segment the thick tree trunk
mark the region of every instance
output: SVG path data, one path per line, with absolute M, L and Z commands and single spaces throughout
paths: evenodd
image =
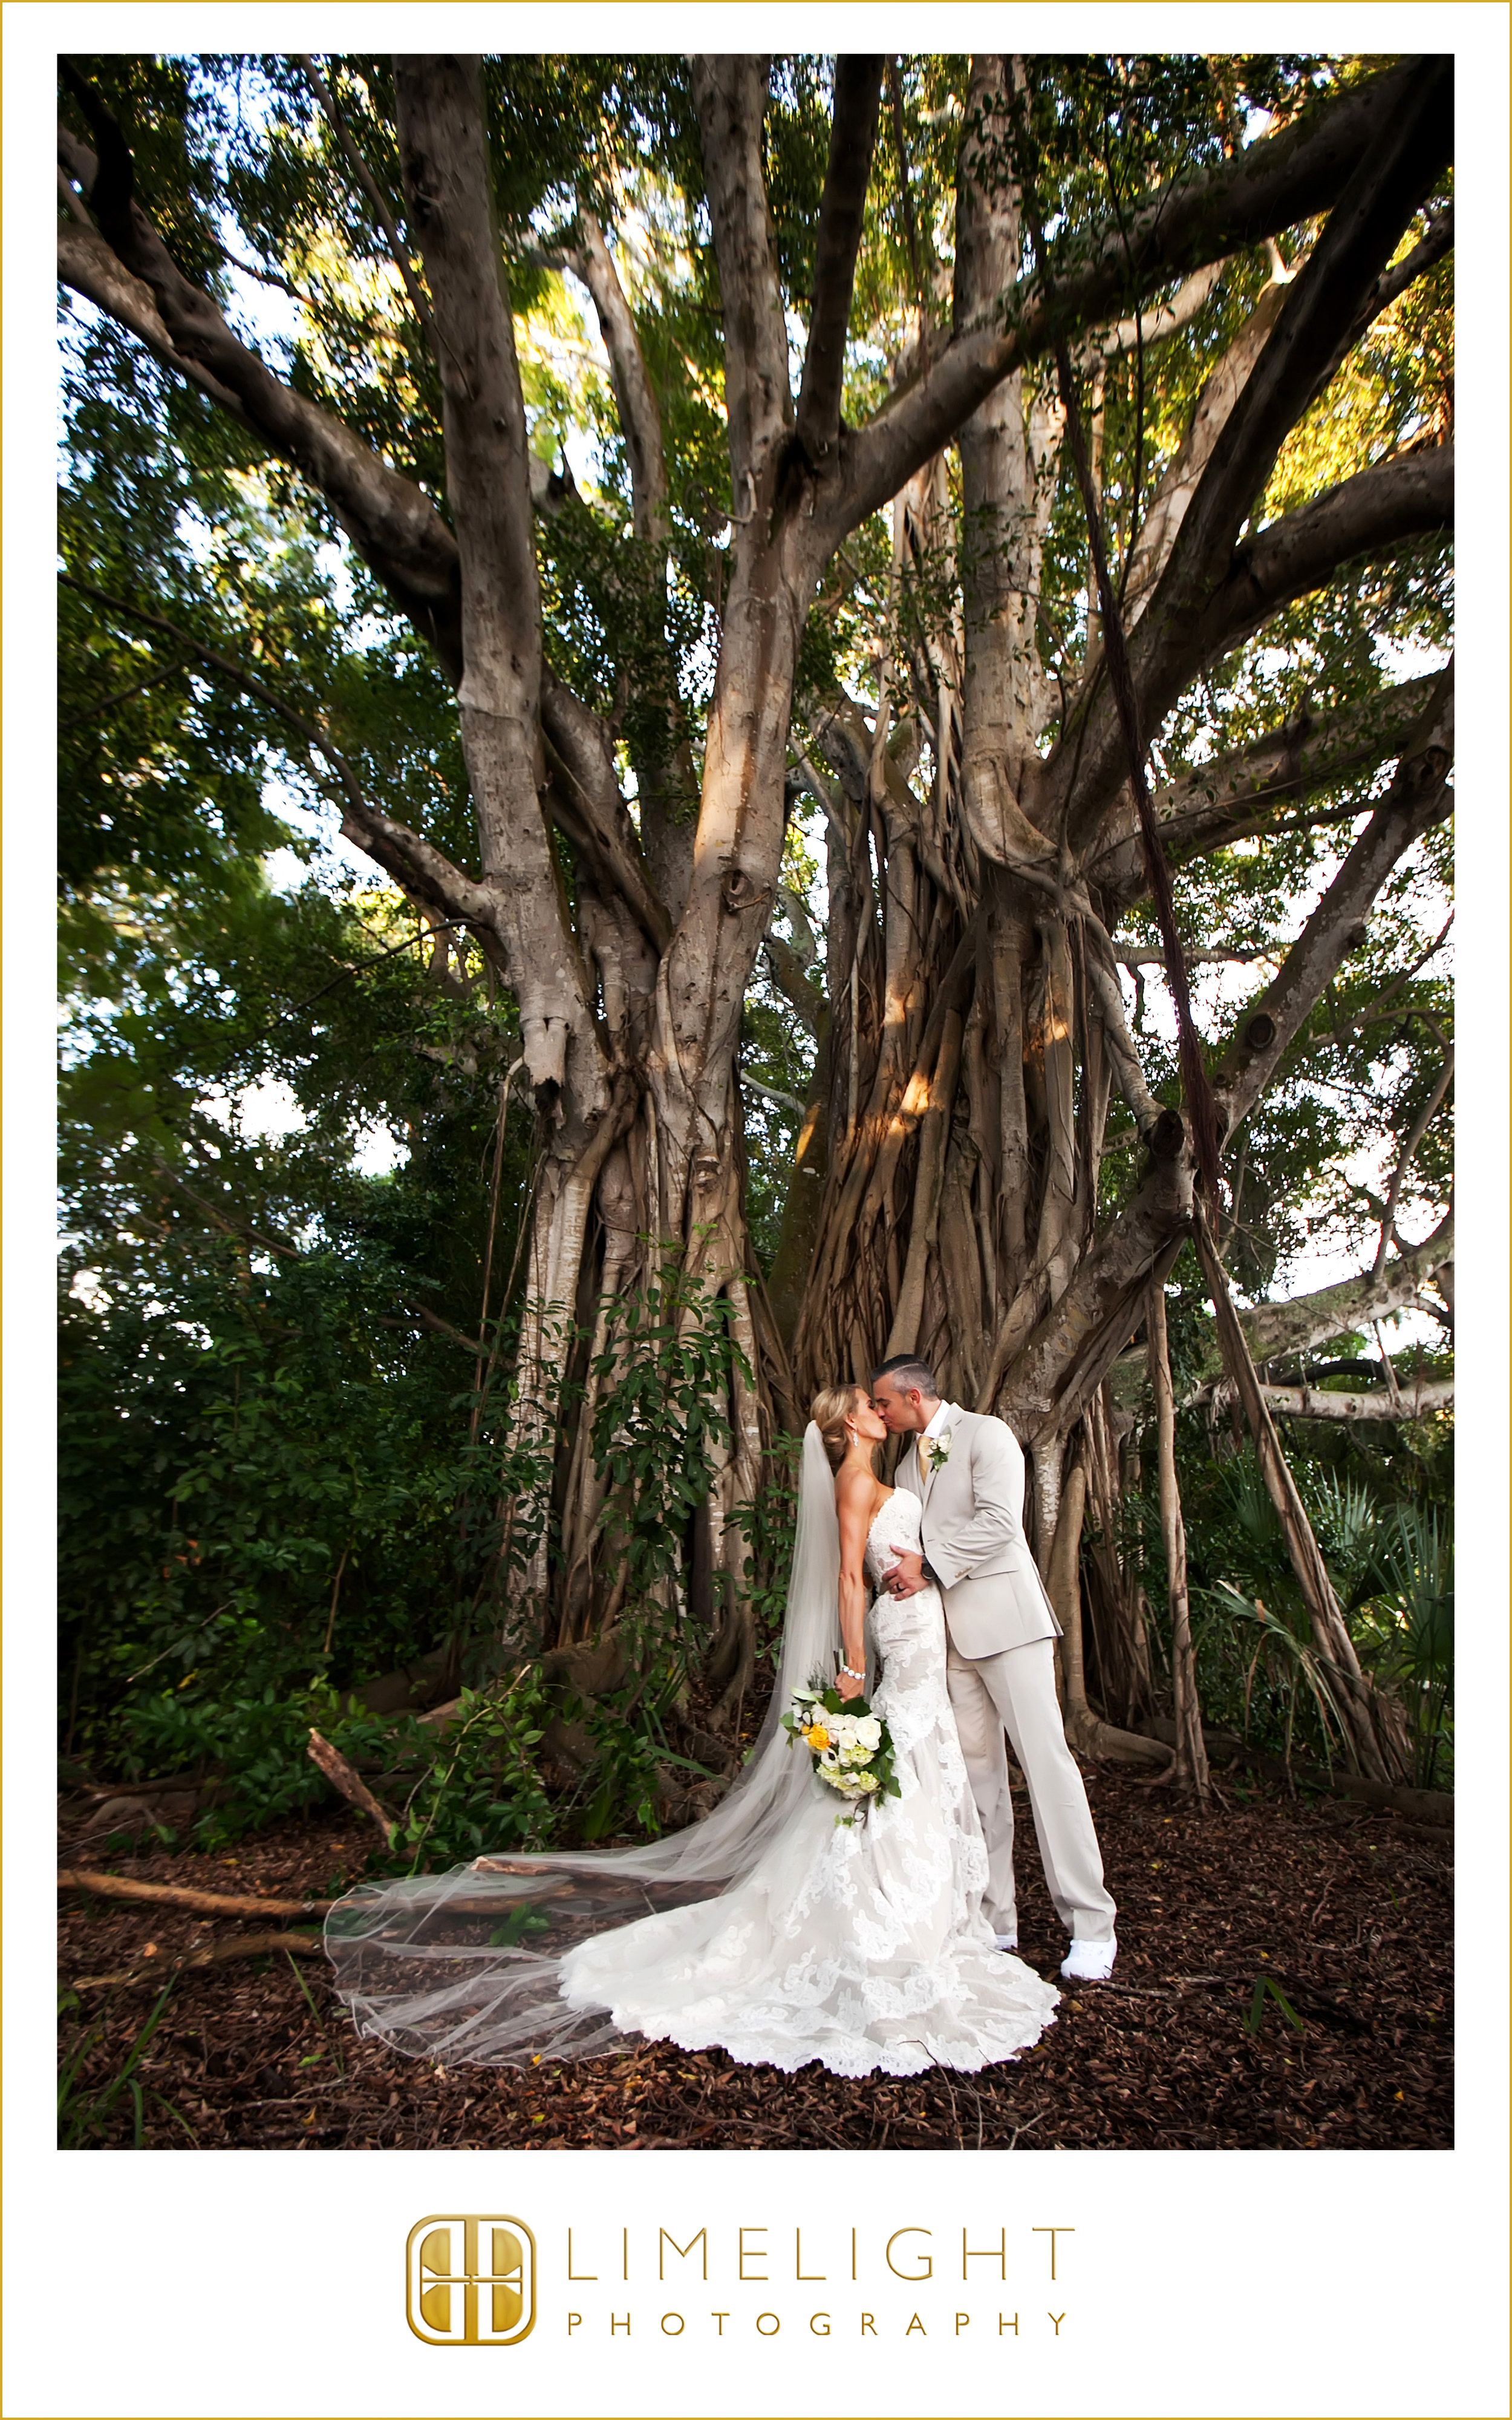
M 624 1605 L 624 1571 L 609 1553 L 602 1521 L 609 1492 L 591 1448 L 594 1419 L 622 1363 L 602 1367 L 619 1298 L 673 1279 L 708 1295 L 728 1297 L 730 1331 L 750 1374 L 733 1365 L 721 1411 L 731 1429 L 730 1450 L 716 1453 L 716 1485 L 698 1546 L 708 1559 L 687 1607 L 705 1621 L 707 1652 L 742 1619 L 744 1541 L 729 1515 L 756 1490 L 767 1416 L 763 1404 L 773 1354 L 758 1343 L 748 1279 L 749 1262 L 734 1134 L 727 1128 L 717 1153 L 690 1154 L 657 1115 L 655 1092 L 647 1089 L 610 1144 L 609 1135 L 534 1203 L 525 1265 L 523 1315 L 517 1361 L 514 1442 L 535 1462 L 537 1500 L 531 1512 L 543 1532 L 525 1574 L 512 1631 L 518 1645 L 571 1648 L 612 1627 Z M 548 1495 L 559 1508 L 560 1552 L 551 1557 L 542 1512 Z M 754 1634 L 743 1642 L 736 1663 L 748 1683 Z M 570 1387 L 581 1392 L 565 1425 L 560 1410 Z

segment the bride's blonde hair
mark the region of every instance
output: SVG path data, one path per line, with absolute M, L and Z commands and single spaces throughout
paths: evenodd
M 846 1420 L 854 1411 L 857 1399 L 867 1391 L 859 1383 L 822 1388 L 811 1403 L 810 1417 L 819 1430 L 831 1467 L 838 1470 L 847 1450 Z

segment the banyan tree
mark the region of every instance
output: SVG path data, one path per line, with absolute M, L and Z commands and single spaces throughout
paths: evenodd
M 532 1109 L 535 1156 L 515 1280 L 517 1421 L 552 1463 L 559 1528 L 530 1574 L 548 1644 L 589 1640 L 614 1613 L 611 1558 L 592 1555 L 613 1480 L 588 1450 L 609 1305 L 666 1272 L 723 1300 L 734 1344 L 680 1587 L 732 1704 L 755 1653 L 735 1512 L 818 1382 L 918 1349 L 953 1397 L 1008 1419 L 1029 1456 L 1031 1537 L 1060 1603 L 1071 1606 L 1088 1503 L 1109 1531 L 1130 1350 L 1149 1356 L 1156 1415 L 1171 1394 L 1161 1288 L 1189 1238 L 1209 1270 L 1227 1385 L 1254 1424 L 1320 1644 L 1343 1670 L 1352 1753 L 1378 1774 L 1393 1760 L 1275 1437 L 1276 1367 L 1411 1302 L 1453 1258 L 1449 1223 L 1410 1247 L 1396 1228 L 1449 1075 L 1443 1026 L 1413 1009 L 1427 956 L 1401 900 L 1451 810 L 1452 683 L 1442 633 L 1454 457 L 1446 335 L 1453 95 L 1450 60 L 720 56 L 616 62 L 421 57 L 259 61 L 261 107 L 233 126 L 172 107 L 172 66 L 73 60 L 61 77 L 59 267 L 64 285 L 195 400 L 196 425 L 330 537 L 363 581 L 366 632 L 443 692 L 469 803 L 409 768 L 396 813 L 383 747 L 299 668 L 182 626 L 159 597 L 75 559 L 74 602 L 237 694 L 339 814 L 343 833 L 431 923 L 447 974 L 511 1020 L 509 1083 Z M 1234 1311 L 1271 1273 L 1246 1266 L 1247 1208 L 1285 1159 L 1285 1104 L 1344 1062 L 1374 1066 L 1392 1166 L 1366 1269 L 1325 1296 Z M 779 1247 L 764 1279 L 747 1228 L 747 1132 L 773 1094 L 742 1066 L 743 1010 L 764 985 L 813 1047 Z M 606 369 L 592 489 L 542 457 L 543 391 L 520 331 L 569 294 Z M 1106 1705 L 1137 1706 L 1138 1606 L 1118 1563 L 1092 1603 Z M 233 308 L 228 275 L 250 256 L 299 305 L 281 351 Z M 1075 1622 L 1067 1699 L 1088 1738 Z M 800 836 L 823 863 L 806 899 L 793 876 Z

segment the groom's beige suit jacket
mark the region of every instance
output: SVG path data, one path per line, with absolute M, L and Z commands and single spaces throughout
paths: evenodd
M 922 1500 L 921 1528 L 924 1557 L 940 1581 L 948 1631 L 958 1654 L 971 1661 L 1061 1633 L 1024 1533 L 1025 1461 L 1020 1444 L 1003 1421 L 949 1404 L 942 1433 L 950 1439 L 948 1459 L 920 1478 L 917 1437 L 898 1466 L 897 1483 Z

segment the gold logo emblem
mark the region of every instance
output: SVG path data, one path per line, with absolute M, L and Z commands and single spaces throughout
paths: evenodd
M 535 2243 L 529 2226 L 509 2216 L 448 2214 L 424 2218 L 410 2230 L 407 2246 L 407 2315 L 410 2330 L 424 2342 L 436 2345 L 504 2346 L 523 2341 L 535 2321 Z

